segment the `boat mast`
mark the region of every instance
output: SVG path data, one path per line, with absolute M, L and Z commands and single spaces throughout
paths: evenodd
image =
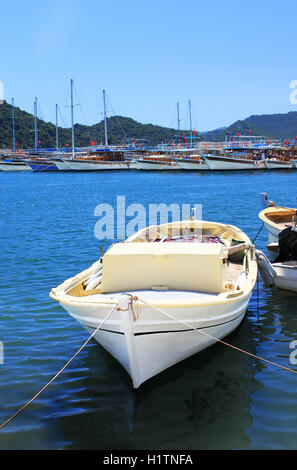
M 190 127 L 190 138 L 191 148 L 192 146 L 192 123 L 191 108 L 191 102 L 189 99 L 189 111 Z
M 38 131 L 37 114 L 37 97 L 35 97 L 34 106 L 34 120 L 35 138 L 35 150 L 39 149 L 38 148 Z
M 179 106 L 179 102 L 177 102 L 177 115 L 178 131 L 178 142 L 180 138 L 180 121 Z
M 59 147 L 59 142 L 58 127 L 58 104 L 56 104 L 56 148 L 58 151 Z
M 14 153 L 16 149 L 15 142 L 15 123 L 14 106 L 14 98 L 12 98 L 12 122 L 13 138 L 13 149 Z
M 74 158 L 75 149 L 74 146 L 74 125 L 73 108 L 73 79 L 71 79 L 71 117 L 72 135 L 72 157 Z
M 103 92 L 103 97 L 104 113 L 104 123 L 105 139 L 105 146 L 108 146 L 108 141 L 107 130 L 107 126 L 106 109 L 106 93 L 104 89 Z

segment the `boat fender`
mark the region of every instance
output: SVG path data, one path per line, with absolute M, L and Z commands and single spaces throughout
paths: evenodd
M 265 286 L 268 287 L 273 287 L 275 283 L 275 279 L 277 275 L 276 272 L 268 259 L 262 251 L 258 250 L 256 250 L 256 258 L 259 270 Z

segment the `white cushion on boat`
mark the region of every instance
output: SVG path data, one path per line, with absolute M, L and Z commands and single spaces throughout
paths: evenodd
M 119 243 L 112 246 L 103 257 L 103 269 L 101 289 L 101 293 L 131 290 L 150 289 L 154 286 L 166 286 L 170 289 L 216 293 L 224 292 L 225 265 L 222 260 L 225 256 L 225 251 L 222 244 L 208 243 L 203 244 L 197 243 Z

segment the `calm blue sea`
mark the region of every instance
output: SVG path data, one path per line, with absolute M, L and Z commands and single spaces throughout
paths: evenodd
M 4 344 L 5 362 L 0 368 L 0 422 L 4 421 L 37 392 L 64 364 L 88 337 L 88 333 L 48 296 L 50 289 L 88 266 L 100 256 L 100 243 L 94 236 L 95 222 L 94 210 L 98 203 L 115 204 L 117 195 L 126 195 L 126 203 L 178 203 L 203 204 L 203 218 L 237 225 L 253 239 L 261 225 L 257 215 L 261 208 L 260 193 L 264 191 L 279 204 L 296 207 L 296 172 L 283 171 L 234 173 L 133 172 L 69 173 L 0 173 L 1 252 L 0 339 Z M 297 449 L 297 375 L 258 361 L 219 344 L 175 366 L 144 384 L 137 392 L 133 390 L 130 379 L 118 363 L 92 341 L 55 383 L 0 433 L 0 449 L 284 449 Z M 296 295 L 264 288 L 260 281 L 259 288 L 259 311 L 257 311 L 257 290 L 253 295 L 245 321 L 228 339 L 232 344 L 289 367 L 290 342 L 297 339 Z M 267 233 L 263 229 L 257 240 L 257 247 L 266 250 Z

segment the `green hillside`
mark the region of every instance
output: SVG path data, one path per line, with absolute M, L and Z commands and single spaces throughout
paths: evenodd
M 290 112 L 285 114 L 259 115 L 253 115 L 243 120 L 239 120 L 224 129 L 218 129 L 213 131 L 207 132 L 203 134 L 205 138 L 213 141 L 220 140 L 225 140 L 225 133 L 236 135 L 238 131 L 242 135 L 250 135 L 250 129 L 252 129 L 252 135 L 258 135 L 272 138 L 273 139 L 293 139 L 297 134 L 297 112 Z
M 203 140 L 218 141 L 225 140 L 226 133 L 236 135 L 239 131 L 240 135 L 249 135 L 252 128 L 252 135 L 260 135 L 274 139 L 293 139 L 297 134 L 297 112 L 290 112 L 286 114 L 253 115 L 244 120 L 239 120 L 227 127 L 214 130 L 202 134 Z M 126 142 L 131 142 L 133 138 L 138 142 L 147 145 L 154 145 L 164 142 L 170 142 L 176 137 L 177 133 L 175 129 L 149 124 L 142 124 L 130 118 L 118 116 L 108 117 L 108 138 L 109 144 L 117 145 Z M 15 108 L 15 129 L 17 148 L 34 148 L 34 119 L 31 113 Z M 104 124 L 102 120 L 100 123 L 90 126 L 75 124 L 75 143 L 77 147 L 89 146 L 93 140 L 97 144 L 104 143 Z M 12 148 L 12 109 L 10 104 L 4 102 L 0 107 L 0 148 Z M 38 118 L 38 136 L 41 148 L 55 147 L 56 137 L 56 129 L 54 125 Z M 61 147 L 71 146 L 71 129 L 59 127 L 59 143 Z M 187 135 L 189 131 L 181 131 Z
M 107 119 L 108 131 L 108 143 L 116 145 L 126 142 L 131 142 L 133 138 L 138 141 L 148 145 L 154 145 L 172 140 L 177 134 L 177 130 L 150 124 L 142 124 L 130 118 L 118 116 L 114 116 Z M 15 131 L 17 148 L 34 148 L 34 117 L 30 114 L 15 107 Z M 78 147 L 89 146 L 93 140 L 98 144 L 104 143 L 104 121 L 91 126 L 86 126 L 79 124 L 75 124 L 75 145 Z M 0 106 L 0 148 L 12 148 L 12 109 L 10 104 L 5 103 Z M 56 127 L 51 123 L 46 123 L 38 118 L 38 138 L 40 141 L 40 147 L 44 148 L 55 147 L 56 143 Z M 71 146 L 71 128 L 59 128 L 59 143 L 60 147 Z

